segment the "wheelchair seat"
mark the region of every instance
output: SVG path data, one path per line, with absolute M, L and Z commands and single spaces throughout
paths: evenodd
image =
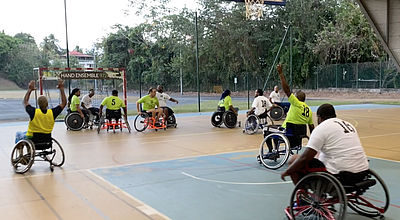
M 39 133 L 33 133 L 33 136 L 30 140 L 34 143 L 35 147 L 35 150 L 44 150 L 52 147 L 52 138 L 51 134 Z

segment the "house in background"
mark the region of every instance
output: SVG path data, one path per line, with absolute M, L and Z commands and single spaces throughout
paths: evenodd
M 78 61 L 80 66 L 84 68 L 93 68 L 95 67 L 94 56 L 86 54 L 81 53 L 77 51 L 71 51 L 70 53 L 69 51 L 69 56 L 72 57 L 76 57 Z M 67 58 L 67 54 L 63 54 L 65 55 L 61 55 L 61 59 L 66 63 Z

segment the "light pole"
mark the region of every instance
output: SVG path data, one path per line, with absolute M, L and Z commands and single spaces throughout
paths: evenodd
M 65 24 L 66 40 L 66 49 L 67 63 L 67 67 L 70 68 L 69 56 L 68 39 L 67 18 L 67 17 L 66 0 L 64 0 L 64 4 L 65 18 Z M 71 80 L 69 80 L 68 85 L 69 93 L 70 95 L 71 89 Z

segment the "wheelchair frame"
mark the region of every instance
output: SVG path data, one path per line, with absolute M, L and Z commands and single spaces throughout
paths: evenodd
M 16 173 L 22 174 L 29 171 L 35 161 L 42 161 L 49 162 L 51 172 L 55 171 L 54 170 L 54 166 L 60 167 L 64 164 L 65 160 L 65 155 L 62 147 L 58 141 L 53 138 L 51 138 L 52 143 L 48 142 L 40 143 L 35 144 L 32 140 L 28 139 L 24 139 L 19 141 L 14 147 L 12 151 L 11 158 L 11 163 Z M 40 145 L 51 145 L 50 147 L 36 150 L 36 146 Z M 58 151 L 61 153 L 61 161 L 54 161 Z M 42 159 L 34 159 L 38 157 Z
M 136 116 L 134 120 L 134 126 L 136 131 L 141 132 L 147 129 L 153 129 L 156 131 L 160 130 L 158 129 L 162 129 L 166 130 L 167 128 L 167 124 L 166 126 L 164 118 L 159 116 L 158 122 L 160 123 L 156 124 L 156 119 L 152 117 L 146 112 L 142 112 Z M 143 127 L 141 128 L 138 127 L 139 124 L 143 124 Z
M 101 130 L 106 130 L 108 134 L 109 130 L 112 130 L 114 134 L 115 132 L 116 134 L 116 130 L 119 128 L 122 133 L 123 129 L 123 128 L 127 128 L 129 133 L 131 133 L 131 128 L 127 120 L 121 118 L 117 121 L 114 119 L 113 118 L 110 122 L 109 120 L 104 118 L 104 116 L 102 116 L 101 120 L 100 118 L 100 123 L 97 128 L 97 133 L 99 134 Z
M 259 128 L 262 129 L 266 126 L 268 126 L 268 119 L 270 119 L 271 123 L 271 125 L 274 125 L 274 123 L 271 117 L 270 117 L 268 113 L 265 118 L 261 118 L 254 114 L 254 113 L 247 116 L 245 123 L 244 130 L 243 128 L 243 133 L 252 134 L 257 133 L 257 132 Z M 252 120 L 254 120 L 256 124 L 254 127 L 249 125 L 250 122 L 249 122 L 251 118 L 256 118 Z
M 290 199 L 290 206 L 284 210 L 286 215 L 289 219 L 300 219 L 310 217 L 317 217 L 315 219 L 332 219 L 341 220 L 345 218 L 347 206 L 359 214 L 368 217 L 378 217 L 383 218 L 383 215 L 388 209 L 390 202 L 389 194 L 386 185 L 379 175 L 372 170 L 368 170 L 365 178 L 361 181 L 349 186 L 344 185 L 334 176 L 326 172 L 314 172 L 308 174 L 297 183 Z M 376 188 L 381 188 L 382 198 L 375 198 L 378 193 L 376 193 Z M 370 196 L 367 192 L 374 190 Z M 375 204 L 382 204 L 380 206 Z
M 310 138 L 306 135 L 306 127 L 302 128 L 304 130 L 299 132 L 303 134 L 296 134 L 300 131 L 293 131 L 294 128 L 289 128 L 290 124 L 287 122 L 287 128 L 284 132 L 280 130 L 271 126 L 267 126 L 262 130 L 269 129 L 266 131 L 272 130 L 272 133 L 266 135 L 260 145 L 259 155 L 257 157 L 257 161 L 265 167 L 269 169 L 274 169 L 272 170 L 278 169 L 284 165 L 288 159 L 291 154 L 292 156 L 296 150 L 296 155 L 302 148 L 302 141 L 305 137 L 306 139 Z M 296 137 L 300 139 L 300 145 L 292 147 L 288 138 L 289 137 Z M 272 152 L 269 152 L 268 143 L 266 142 L 270 141 L 272 149 Z M 306 125 L 293 125 L 296 126 L 308 126 Z M 287 132 L 291 129 L 291 133 Z
M 86 120 L 81 118 L 78 112 L 71 112 L 67 114 L 64 120 L 65 124 L 69 130 L 76 131 L 82 130 L 84 128 L 88 128 L 88 126 L 91 130 L 93 127 L 93 125 L 89 126 L 84 120 Z M 90 122 L 90 113 L 91 115 L 90 111 L 88 116 L 89 120 Z M 100 122 L 98 122 L 97 126 L 100 126 Z M 96 125 L 94 122 L 94 120 L 92 120 L 92 123 Z M 71 123 L 73 124 L 68 124 Z M 94 114 L 93 116 L 95 116 Z

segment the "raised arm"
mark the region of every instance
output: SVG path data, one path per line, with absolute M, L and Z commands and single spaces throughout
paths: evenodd
M 290 87 L 289 86 L 282 71 L 282 67 L 281 64 L 278 64 L 277 67 L 278 72 L 281 82 L 281 83 L 283 90 L 288 97 L 291 95 Z
M 58 80 L 58 84 L 57 87 L 60 91 L 61 104 L 59 106 L 63 109 L 64 109 L 67 103 L 67 101 L 66 96 L 64 90 L 64 84 L 63 80 Z
M 25 107 L 29 105 L 30 105 L 29 102 L 31 92 L 35 90 L 35 81 L 31 80 L 33 81 L 30 81 L 28 85 L 28 89 L 24 97 L 24 98 L 23 102 L 24 106 Z
M 169 100 L 178 104 L 179 103 L 176 99 L 170 98 Z

